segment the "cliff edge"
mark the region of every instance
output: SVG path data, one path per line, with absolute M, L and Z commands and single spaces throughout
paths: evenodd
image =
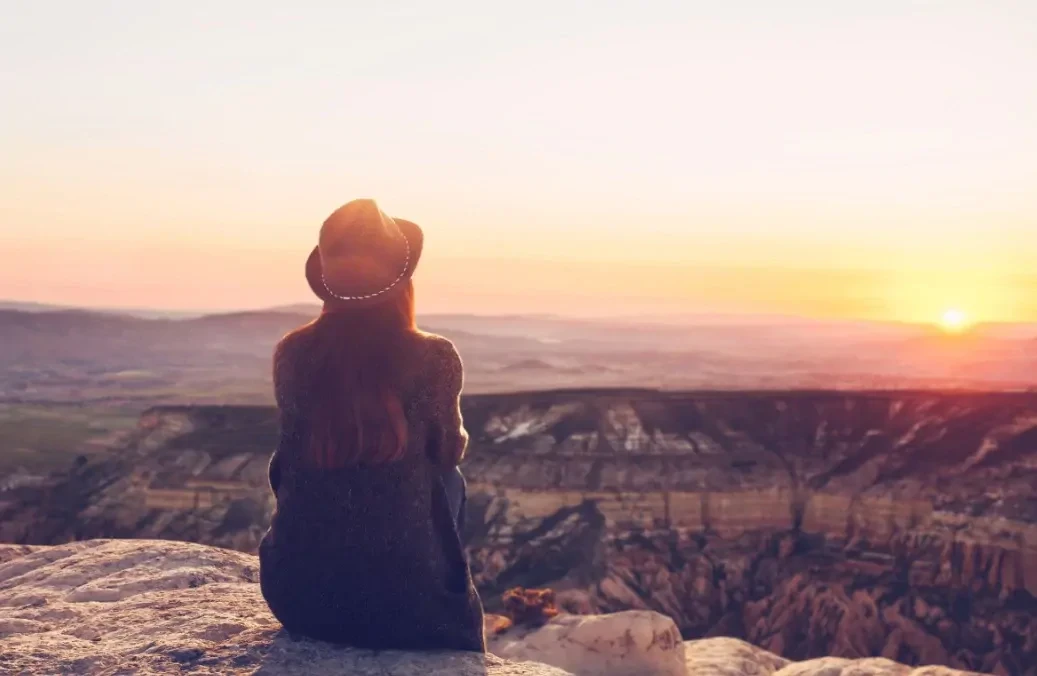
M 645 664 L 669 665 L 657 673 L 799 676 L 863 673 L 894 676 L 962 674 L 938 667 L 914 670 L 887 660 L 817 660 L 794 664 L 740 641 L 720 638 L 682 643 L 673 621 L 654 613 L 597 617 L 562 616 L 542 629 L 509 632 L 493 638 L 493 647 L 517 660 L 537 658 L 563 663 L 569 671 L 535 662 L 506 661 L 492 655 L 366 652 L 289 638 L 268 611 L 258 590 L 258 560 L 251 555 L 200 545 L 154 540 L 94 540 L 58 546 L 0 545 L 0 674 L 158 674 L 162 673 L 287 675 L 330 673 L 439 676 L 540 676 L 645 674 Z M 580 650 L 595 655 L 593 663 L 580 657 Z

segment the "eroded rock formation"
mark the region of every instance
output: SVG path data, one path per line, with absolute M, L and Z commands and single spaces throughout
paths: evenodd
M 685 636 L 737 635 L 788 658 L 883 656 L 911 664 L 933 663 L 1008 674 L 1037 673 L 1037 398 L 1031 395 L 833 394 L 742 394 L 567 397 L 536 395 L 519 407 L 488 399 L 470 408 L 470 427 L 483 432 L 481 451 L 470 459 L 469 475 L 478 479 L 470 539 L 475 575 L 490 598 L 505 587 L 552 585 L 570 611 L 593 612 L 645 607 L 675 618 Z
M 1037 394 L 836 393 L 673 393 L 629 392 L 559 392 L 468 397 L 463 410 L 473 443 L 465 467 L 472 489 L 466 537 L 476 578 L 490 606 L 508 587 L 554 587 L 565 610 L 588 613 L 647 608 L 674 618 L 684 638 L 737 636 L 791 659 L 885 657 L 908 664 L 938 664 L 999 674 L 1037 674 Z M 9 541 L 45 544 L 94 537 L 155 537 L 194 540 L 251 552 L 263 532 L 271 505 L 265 484 L 265 463 L 276 438 L 276 418 L 268 408 L 159 408 L 146 415 L 137 438 L 111 460 L 79 468 L 46 487 L 28 487 L 0 513 L 0 537 Z

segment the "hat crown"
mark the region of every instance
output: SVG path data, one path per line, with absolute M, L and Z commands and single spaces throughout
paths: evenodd
M 358 199 L 347 203 L 336 210 L 324 221 L 320 233 L 318 244 L 323 255 L 332 255 L 369 248 L 380 249 L 386 247 L 397 248 L 402 242 L 402 236 L 396 223 L 381 210 L 373 199 Z
M 318 245 L 324 285 L 333 296 L 345 300 L 384 293 L 399 282 L 408 268 L 410 254 L 409 245 L 395 221 L 382 212 L 373 199 L 358 199 L 345 204 L 330 215 L 322 225 Z
M 412 276 L 422 253 L 423 235 L 420 227 L 411 221 L 389 218 L 373 199 L 355 199 L 336 209 L 322 224 L 317 244 L 306 261 L 306 277 L 311 289 L 322 300 L 341 306 L 376 303 L 403 288 L 403 283 Z

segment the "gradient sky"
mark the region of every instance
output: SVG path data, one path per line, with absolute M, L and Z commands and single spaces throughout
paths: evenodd
M 375 196 L 387 212 L 417 221 L 426 229 L 426 256 L 416 276 L 424 311 L 616 313 L 765 312 L 928 321 L 955 305 L 977 320 L 1037 320 L 1037 4 L 1031 0 L 803 2 L 552 2 L 279 3 L 265 2 L 38 2 L 5 3 L 0 30 L 0 298 L 104 306 L 228 309 L 308 301 L 301 265 L 326 214 L 352 197 Z

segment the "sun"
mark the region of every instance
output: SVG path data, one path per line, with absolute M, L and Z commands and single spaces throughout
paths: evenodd
M 950 308 L 943 313 L 940 320 L 941 327 L 946 331 L 952 333 L 958 333 L 966 329 L 969 324 L 968 316 L 961 310 L 957 308 Z

